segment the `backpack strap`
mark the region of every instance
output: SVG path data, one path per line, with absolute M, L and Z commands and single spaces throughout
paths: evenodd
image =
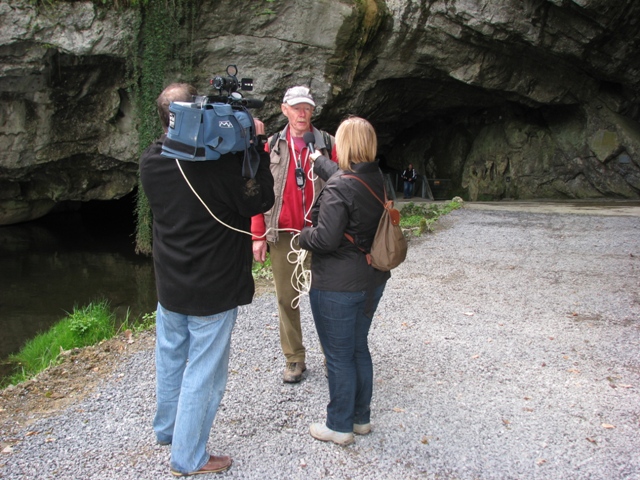
M 324 131 L 322 131 L 323 138 L 327 152 L 328 159 L 332 159 L 332 148 L 333 148 L 330 134 Z
M 384 208 L 387 208 L 387 205 L 389 201 L 387 197 L 386 189 L 384 186 L 384 181 L 383 184 L 384 195 L 385 201 L 383 202 L 379 197 L 365 181 L 358 177 L 354 175 L 344 174 L 346 175 L 342 175 L 343 177 L 356 179 L 357 180 L 364 185 L 375 198 L 382 204 Z
M 332 160 L 332 149 L 333 147 L 330 134 L 324 131 L 321 131 L 327 152 L 327 157 Z M 271 140 L 269 143 L 269 152 L 273 151 L 277 144 L 280 137 L 281 131 L 277 131 L 271 138 Z M 280 153 L 277 150 L 276 153 Z
M 385 198 L 385 203 L 380 198 L 366 182 L 357 176 L 354 175 L 344 174 L 343 177 L 356 179 L 365 186 L 374 197 L 382 204 L 385 209 L 389 209 L 389 202 L 387 198 L 386 190 L 383 183 L 384 194 Z M 364 253 L 365 253 L 368 265 L 371 265 L 372 261 L 370 253 L 356 244 L 353 236 L 345 232 L 344 231 L 344 235 L 353 245 Z
M 353 236 L 345 232 L 344 233 L 344 237 L 348 240 L 357 248 L 365 254 L 368 265 L 371 265 L 372 261 L 370 252 L 368 252 L 364 249 L 355 243 L 355 240 Z
M 280 137 L 280 132 L 278 131 L 273 135 L 269 144 L 269 152 L 272 152 L 277 144 Z M 276 151 L 277 154 L 279 154 L 279 151 Z

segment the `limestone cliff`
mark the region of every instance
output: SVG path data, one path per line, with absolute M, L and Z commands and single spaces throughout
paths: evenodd
M 315 124 L 333 132 L 342 117 L 353 113 L 370 119 L 380 136 L 380 151 L 389 167 L 400 169 L 409 162 L 430 178 L 450 178 L 453 192 L 472 198 L 640 198 L 640 54 L 640 3 L 632 1 L 582 0 L 315 0 L 220 0 L 196 3 L 195 25 L 186 32 L 169 32 L 179 57 L 189 57 L 193 68 L 167 72 L 167 81 L 189 80 L 206 93 L 209 78 L 224 71 L 228 64 L 238 64 L 240 77 L 254 77 L 255 89 L 250 96 L 266 101 L 265 107 L 255 112 L 272 132 L 284 123 L 278 106 L 288 85 L 310 84 L 319 104 Z M 0 225 L 37 218 L 64 200 L 115 199 L 135 189 L 138 151 L 137 120 L 129 87 L 139 44 L 138 32 L 145 19 L 139 9 L 105 9 L 88 2 L 54 2 L 50 8 L 35 9 L 27 0 L 4 0 L 0 10 Z

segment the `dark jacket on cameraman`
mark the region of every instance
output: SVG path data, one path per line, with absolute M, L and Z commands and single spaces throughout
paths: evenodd
M 300 236 L 300 245 L 313 253 L 312 262 L 312 288 L 328 291 L 364 291 L 378 286 L 390 279 L 390 273 L 376 270 L 367 263 L 365 254 L 345 237 L 344 233 L 350 234 L 361 248 L 369 252 L 383 209 L 382 204 L 357 180 L 345 177 L 345 175 L 358 176 L 367 183 L 380 198 L 384 200 L 383 178 L 376 162 L 352 164 L 353 172 L 347 172 L 337 169 L 337 165 L 321 155 L 315 162 L 314 172 L 327 181 L 312 209 L 312 227 L 304 228 Z
M 260 164 L 254 181 L 248 181 L 241 176 L 242 154 L 229 153 L 217 160 L 203 161 L 179 161 L 184 174 L 206 206 L 196 197 L 178 167 L 176 159 L 160 155 L 164 134 L 142 154 L 140 164 L 140 178 L 153 214 L 153 253 L 158 301 L 165 309 L 186 315 L 205 316 L 220 313 L 251 302 L 255 289 L 252 274 L 252 243 L 250 235 L 231 230 L 214 219 L 207 208 L 223 222 L 239 230 L 250 232 L 251 216 L 269 210 L 274 203 L 273 178 L 269 169 L 269 156 L 265 153 L 260 153 Z

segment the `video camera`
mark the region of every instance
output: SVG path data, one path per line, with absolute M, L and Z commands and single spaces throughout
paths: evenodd
M 223 154 L 244 152 L 243 177 L 254 178 L 259 162 L 259 155 L 255 147 L 258 143 L 253 118 L 247 108 L 259 108 L 264 104 L 260 100 L 244 99 L 238 89 L 249 91 L 253 89 L 253 80 L 244 78 L 239 82 L 237 78 L 237 67 L 229 64 L 226 77 L 217 76 L 210 80 L 211 85 L 218 93 L 212 96 L 194 96 L 193 102 L 172 102 L 169 107 L 169 128 L 162 149 L 162 155 L 181 160 L 195 161 L 218 160 Z
M 227 77 L 217 76 L 210 80 L 210 86 L 218 91 L 218 95 L 207 97 L 210 103 L 227 103 L 235 107 L 260 108 L 263 106 L 263 101 L 252 99 L 245 99 L 238 91 L 238 89 L 245 91 L 253 91 L 253 79 L 247 78 L 243 78 L 239 81 L 237 77 L 237 69 L 236 65 L 229 65 L 226 71 Z

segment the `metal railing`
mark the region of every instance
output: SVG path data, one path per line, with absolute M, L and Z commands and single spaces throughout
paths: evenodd
M 425 175 L 419 175 L 418 180 L 414 187 L 414 195 L 432 201 L 446 199 L 449 194 L 451 179 L 443 179 L 429 178 Z M 383 174 L 384 182 L 388 197 L 393 200 L 396 200 L 398 191 L 402 191 L 403 185 L 398 185 L 400 177 L 398 173 L 388 172 Z

